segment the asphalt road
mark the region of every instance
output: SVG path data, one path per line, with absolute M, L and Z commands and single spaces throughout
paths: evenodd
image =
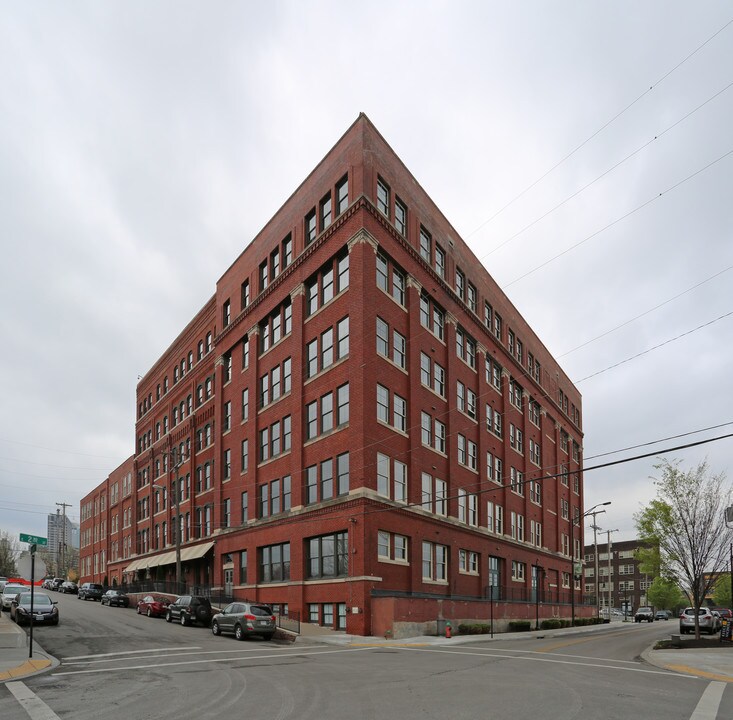
M 215 638 L 208 629 L 170 624 L 125 610 L 56 595 L 61 613 L 61 625 L 36 629 L 36 640 L 62 663 L 52 672 L 0 687 L 0 719 L 5 720 L 93 720 L 105 716 L 115 720 L 197 720 L 243 718 L 250 720 L 389 720 L 487 718 L 589 720 L 730 720 L 733 716 L 733 689 L 726 685 L 660 670 L 641 661 L 640 653 L 656 639 L 670 633 L 670 623 L 634 624 L 615 632 L 515 641 L 498 641 L 456 646 L 340 646 L 300 643 L 284 645 L 255 639 L 239 642 L 230 637 Z

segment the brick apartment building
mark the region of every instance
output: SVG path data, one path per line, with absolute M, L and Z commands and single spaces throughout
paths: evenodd
M 549 352 L 365 115 L 361 115 L 221 277 L 211 297 L 137 385 L 136 452 L 82 501 L 82 579 L 119 584 L 142 579 L 174 579 L 176 507 L 181 519 L 181 553 L 186 587 L 220 587 L 232 596 L 270 603 L 303 619 L 360 634 L 398 633 L 401 624 L 434 622 L 438 618 L 488 618 L 489 603 L 495 618 L 570 615 L 570 516 L 583 508 L 581 397 Z M 582 527 L 575 528 L 575 556 L 580 559 Z
M 610 607 L 624 609 L 633 612 L 640 606 L 648 605 L 647 592 L 655 577 L 640 571 L 636 553 L 639 548 L 649 546 L 641 544 L 639 540 L 627 541 L 611 542 L 610 575 L 608 543 L 598 544 L 598 575 L 596 579 L 595 556 L 595 549 L 593 545 L 586 545 L 584 549 L 584 592 L 590 596 L 595 596 L 596 592 L 600 593 L 600 607 L 609 607 L 609 589 L 611 597 Z

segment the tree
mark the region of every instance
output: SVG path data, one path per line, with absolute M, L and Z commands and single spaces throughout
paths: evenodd
M 649 602 L 658 609 L 678 609 L 685 601 L 684 596 L 676 582 L 670 580 L 661 576 L 654 579 L 648 590 L 647 595 Z
M 678 461 L 670 462 L 664 459 L 655 467 L 662 475 L 655 482 L 657 497 L 634 516 L 640 540 L 650 544 L 658 544 L 660 552 L 660 568 L 662 576 L 668 580 L 674 580 L 688 594 L 695 609 L 695 635 L 700 636 L 698 611 L 728 559 L 729 546 L 733 538 L 733 530 L 726 527 L 724 514 L 725 508 L 731 505 L 731 490 L 724 473 L 711 474 L 706 461 L 685 472 L 680 468 Z
M 12 537 L 7 531 L 0 532 L 0 576 L 9 577 L 17 576 L 17 570 L 16 561 L 19 556 L 20 552 L 19 542 Z
M 733 607 L 733 600 L 731 590 L 731 580 L 730 573 L 726 573 L 719 576 L 715 584 L 713 592 L 713 601 L 717 607 L 722 607 L 729 608 Z

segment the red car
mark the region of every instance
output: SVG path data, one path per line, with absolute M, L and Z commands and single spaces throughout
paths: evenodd
M 138 614 L 145 614 L 149 617 L 164 617 L 168 608 L 170 601 L 169 599 L 161 596 L 148 595 L 138 601 L 136 610 Z

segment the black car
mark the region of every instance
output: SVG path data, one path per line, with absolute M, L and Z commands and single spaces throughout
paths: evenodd
M 78 598 L 85 600 L 90 599 L 95 600 L 100 600 L 104 592 L 102 584 L 92 583 L 83 583 L 78 590 Z
M 101 603 L 102 605 L 106 604 L 110 606 L 125 607 L 129 607 L 130 601 L 128 596 L 122 591 L 112 589 L 109 590 L 101 596 Z
M 212 616 L 212 610 L 210 601 L 207 597 L 186 595 L 179 597 L 167 607 L 165 618 L 167 622 L 171 622 L 175 620 L 179 621 L 181 625 L 187 625 L 197 623 L 208 626 Z
M 34 624 L 48 623 L 56 625 L 59 621 L 59 614 L 56 606 L 56 602 L 51 600 L 45 593 L 33 592 L 33 604 L 31 605 L 31 592 L 24 592 L 19 594 L 12 602 L 10 611 L 11 617 L 16 623 L 21 624 L 25 622 L 29 622 L 32 615 Z
M 61 584 L 59 591 L 65 594 L 78 594 L 78 585 L 74 582 L 70 581 L 66 581 Z

